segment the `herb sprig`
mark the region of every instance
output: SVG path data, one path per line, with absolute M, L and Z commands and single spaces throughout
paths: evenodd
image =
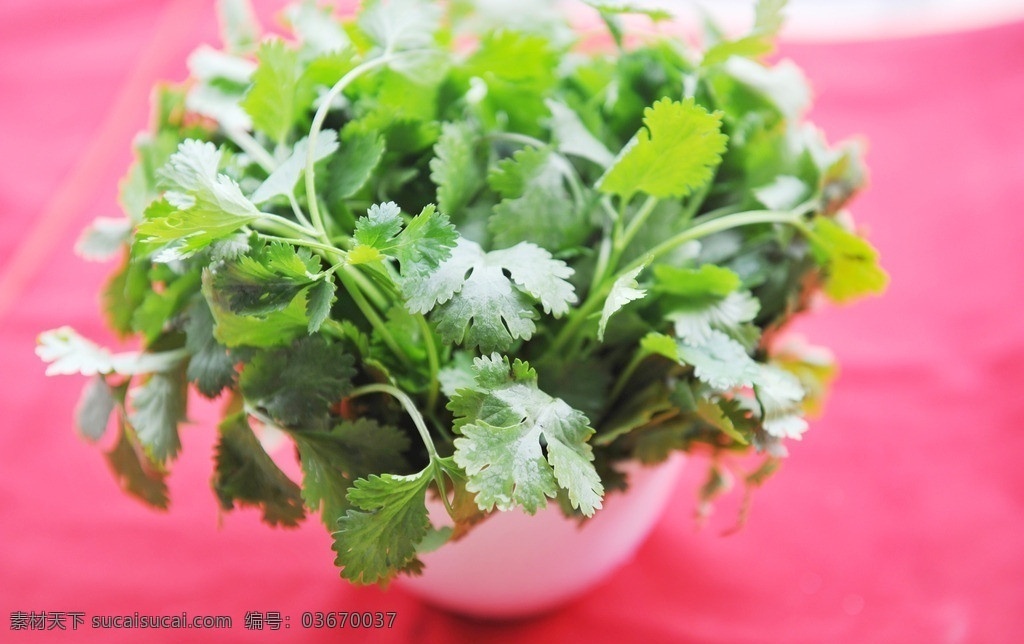
M 608 491 L 623 487 L 623 461 L 661 462 L 672 451 L 710 450 L 714 465 L 701 497 L 708 501 L 723 488 L 725 455 L 760 451 L 767 460 L 744 480 L 758 486 L 775 468 L 786 438 L 799 439 L 833 369 L 816 351 L 775 348 L 772 338 L 820 290 L 840 302 L 885 289 L 875 250 L 852 227 L 843 206 L 864 182 L 858 146 L 832 147 L 802 119 L 810 92 L 792 63 L 766 64 L 785 2 L 760 0 L 751 32 L 732 40 L 709 28 L 702 49 L 666 36 L 627 38 L 622 14 L 638 13 L 658 22 L 668 15 L 615 3 L 589 2 L 610 29 L 616 52 L 580 49 L 563 19 L 545 10 L 523 21 L 493 15 L 469 1 L 369 0 L 356 18 L 341 19 L 309 0 L 290 5 L 283 14 L 290 37 L 263 36 L 244 0 L 222 2 L 223 49 L 202 46 L 191 58 L 188 83 L 158 88 L 153 128 L 136 141 L 136 161 L 121 186 L 126 220 L 98 219 L 77 247 L 86 259 L 123 258 L 103 292 L 104 311 L 115 332 L 141 340 L 141 350 L 114 354 L 64 327 L 41 335 L 38 350 L 50 373 L 89 375 L 76 420 L 84 436 L 99 441 L 113 420 L 118 435 L 108 461 L 126 491 L 157 507 L 167 508 L 166 470 L 178 453 L 190 384 L 203 396 L 226 400 L 212 483 L 222 508 L 256 505 L 271 525 L 293 526 L 315 510 L 332 533 L 342 576 L 357 583 L 385 583 L 399 573 L 420 571 L 419 549 L 461 537 L 489 513 L 519 508 L 533 514 L 554 498 L 568 515 L 592 516 Z M 303 473 L 301 485 L 287 478 L 257 438 L 266 427 L 283 431 L 295 445 Z M 424 503 L 429 493 L 440 496 L 453 525 L 432 526 Z

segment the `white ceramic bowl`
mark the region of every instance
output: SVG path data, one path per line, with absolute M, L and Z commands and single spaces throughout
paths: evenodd
M 673 491 L 684 460 L 681 454 L 655 467 L 633 467 L 628 471 L 630 486 L 627 492 L 608 494 L 602 509 L 591 519 L 581 524 L 567 519 L 553 503 L 532 517 L 520 511 L 497 513 L 475 528 L 461 540 L 421 556 L 426 571 L 420 577 L 401 577 L 396 583 L 430 603 L 461 614 L 494 619 L 521 617 L 549 610 L 591 588 L 631 558 L 660 518 Z M 431 521 L 442 526 L 447 516 L 440 503 L 430 500 Z

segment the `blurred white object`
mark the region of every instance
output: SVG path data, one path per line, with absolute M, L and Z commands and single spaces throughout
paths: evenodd
M 787 19 L 782 36 L 792 40 L 838 40 L 908 36 L 976 28 L 1024 19 L 1024 0 L 790 0 L 786 9 Z M 729 32 L 742 31 L 752 20 L 754 0 L 632 0 L 635 5 L 668 9 L 685 21 L 694 14 L 694 6 L 698 5 L 724 25 Z

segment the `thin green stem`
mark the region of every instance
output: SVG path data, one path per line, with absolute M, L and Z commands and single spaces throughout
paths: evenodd
M 348 395 L 352 398 L 371 393 L 382 393 L 394 397 L 402 406 L 413 422 L 430 457 L 430 462 L 427 467 L 431 469 L 433 478 L 446 509 L 450 516 L 454 516 L 455 512 L 447 496 L 443 469 L 440 464 L 440 458 L 422 415 L 411 398 L 406 393 L 394 386 L 386 384 L 375 383 L 356 388 Z
M 625 250 L 638 232 L 648 219 L 653 212 L 658 203 L 658 199 L 650 195 L 643 204 L 640 209 L 630 222 L 620 238 L 615 242 L 615 260 Z
M 337 274 L 342 283 L 363 315 L 378 333 L 385 344 L 392 352 L 405 366 L 412 368 L 413 366 L 408 356 L 402 350 L 386 325 L 377 312 L 367 300 L 351 274 L 351 266 L 346 266 L 343 270 L 338 272 Z
M 609 398 L 610 401 L 615 401 L 622 392 L 629 379 L 633 374 L 639 365 L 648 354 L 642 349 L 638 349 L 631 361 L 621 373 L 615 383 L 610 393 Z
M 553 341 L 550 350 L 553 354 L 564 355 L 567 347 L 579 330 L 602 303 L 618 278 L 637 268 L 651 263 L 684 243 L 732 228 L 763 223 L 784 223 L 793 225 L 806 234 L 807 228 L 800 220 L 803 211 L 799 208 L 795 210 L 783 212 L 764 210 L 742 212 L 698 224 L 679 233 L 658 245 L 648 253 L 636 259 L 609 278 L 603 280 L 596 289 L 592 290 L 583 304 L 572 315 Z
M 270 153 L 254 138 L 246 131 L 238 129 L 226 129 L 226 134 L 242 151 L 248 155 L 269 174 L 276 168 L 278 164 Z
M 391 303 L 369 279 L 360 271 L 352 267 L 348 273 L 365 293 L 373 302 L 376 307 L 383 312 L 390 308 Z
M 335 255 L 340 252 L 336 247 L 305 239 L 298 239 L 291 237 L 281 236 L 263 233 L 258 233 L 261 238 L 270 241 L 280 241 L 292 244 L 298 246 L 306 247 Z
M 263 221 L 274 222 L 280 226 L 288 229 L 294 233 L 299 235 L 301 239 L 317 239 L 312 230 L 296 222 L 272 213 L 261 212 L 256 223 Z
M 367 72 L 391 62 L 396 56 L 386 52 L 383 56 L 362 62 L 343 76 L 324 96 L 314 116 L 309 133 L 307 147 L 308 148 L 305 167 L 305 183 L 309 209 L 312 222 L 318 233 L 326 242 L 329 238 L 318 204 L 315 180 L 315 161 L 316 141 L 331 105 L 344 89 L 360 76 Z
M 416 315 L 416 321 L 421 330 L 427 354 L 429 373 L 429 386 L 427 402 L 427 409 L 432 411 L 436 404 L 439 393 L 439 382 L 438 377 L 440 369 L 439 358 L 436 344 L 434 338 L 433 332 L 423 315 Z
M 372 393 L 382 393 L 394 397 L 402 406 L 413 422 L 429 455 L 432 460 L 440 458 L 423 417 L 413 401 L 405 392 L 390 384 L 372 383 L 355 388 L 348 396 L 353 398 Z
M 293 193 L 289 193 L 288 196 L 293 213 L 299 223 L 308 228 L 313 228 L 312 224 L 305 215 Z

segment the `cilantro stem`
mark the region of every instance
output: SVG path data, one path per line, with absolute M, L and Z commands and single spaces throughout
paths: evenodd
M 272 213 L 260 212 L 260 220 L 274 223 L 291 231 L 299 235 L 301 239 L 310 239 L 312 231 L 304 226 L 286 218 Z
M 313 225 L 325 242 L 329 239 L 316 197 L 315 170 L 316 141 L 331 105 L 344 89 L 360 76 L 365 73 L 392 61 L 397 55 L 387 52 L 382 56 L 365 61 L 347 72 L 323 97 L 313 119 L 308 137 L 305 171 L 305 177 L 306 194 L 310 196 L 308 204 Z
M 289 193 L 288 196 L 293 213 L 300 224 L 308 228 L 312 228 L 312 224 L 307 218 L 299 205 L 294 193 Z
M 225 133 L 242 151 L 248 155 L 269 174 L 275 169 L 278 164 L 270 153 L 254 138 L 249 133 L 244 130 L 236 129 L 226 129 Z
M 393 385 L 377 383 L 360 386 L 351 392 L 348 397 L 352 398 L 371 393 L 380 393 L 387 394 L 395 398 L 402 406 L 412 420 L 428 453 L 430 460 L 428 467 L 432 470 L 433 479 L 438 488 L 438 492 L 450 516 L 454 516 L 455 512 L 446 494 L 446 486 L 444 482 L 444 471 L 440 464 L 441 459 L 437 451 L 424 419 L 414 402 L 407 394 Z
M 427 401 L 427 409 L 432 411 L 436 405 L 439 392 L 439 381 L 438 377 L 440 369 L 438 352 L 433 333 L 424 316 L 420 314 L 415 316 L 416 321 L 422 332 L 427 355 L 429 372 L 429 387 Z
M 322 251 L 326 253 L 339 253 L 338 248 L 310 240 L 300 239 L 263 233 L 258 233 L 261 238 L 270 241 L 279 241 L 298 246 L 308 247 L 309 248 Z
M 566 348 L 580 329 L 603 302 L 611 290 L 616 280 L 629 272 L 656 260 L 684 243 L 733 228 L 764 223 L 781 223 L 793 225 L 803 232 L 807 229 L 800 220 L 804 210 L 800 207 L 790 211 L 757 210 L 738 213 L 697 224 L 677 234 L 658 245 L 648 253 L 638 258 L 607 279 L 603 279 L 598 287 L 590 292 L 585 302 L 571 314 L 566 324 L 556 336 L 548 350 L 556 355 L 564 355 Z
M 392 352 L 406 367 L 413 369 L 414 367 L 409 358 L 401 348 L 383 321 L 361 291 L 352 274 L 352 266 L 346 266 L 336 273 L 356 305 L 368 321 L 380 335 L 382 340 Z
M 656 197 L 648 196 L 637 213 L 630 222 L 619 239 L 616 240 L 614 249 L 613 264 L 617 263 L 618 259 L 653 212 L 659 201 Z

